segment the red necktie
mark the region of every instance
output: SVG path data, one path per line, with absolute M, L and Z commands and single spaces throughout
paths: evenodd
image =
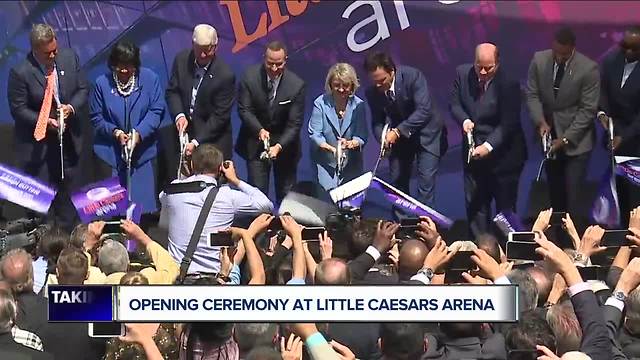
M 36 141 L 40 141 L 45 138 L 47 126 L 52 104 L 53 99 L 54 85 L 54 74 L 51 68 L 46 76 L 46 85 L 42 104 L 34 131 L 34 137 Z

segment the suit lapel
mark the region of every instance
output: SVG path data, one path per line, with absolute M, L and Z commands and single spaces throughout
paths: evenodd
M 64 103 L 65 98 L 66 99 L 65 95 L 66 74 L 65 68 L 66 68 L 65 64 L 61 61 L 57 62 L 56 63 L 56 67 L 58 82 L 58 96 L 61 103 Z
M 337 115 L 336 110 L 335 102 L 332 95 L 325 95 L 328 99 L 329 105 L 326 109 L 326 118 L 328 119 L 329 123 L 333 129 L 334 133 L 336 133 L 338 138 L 342 134 L 340 126 L 340 122 Z
M 622 89 L 623 90 L 631 86 L 630 84 L 634 84 L 635 83 L 640 82 L 640 61 L 638 64 L 637 63 L 627 79 Z M 622 73 L 616 75 L 621 83 L 625 65 L 626 65 L 625 61 L 623 59 L 622 63 L 622 67 L 616 67 L 622 69 Z
M 28 55 L 28 59 L 32 65 L 32 73 L 34 77 L 35 77 L 37 81 L 43 88 L 44 90 L 45 86 L 45 75 L 41 69 L 38 63 L 35 59 L 31 53 Z
M 128 113 L 128 119 L 130 119 L 131 127 L 137 126 L 142 119 L 137 116 L 135 120 L 132 116 L 132 112 L 136 105 L 141 95 L 142 89 L 142 84 L 139 77 L 137 78 L 138 83 L 136 87 L 130 96 L 129 96 L 127 109 Z
M 346 133 L 352 122 L 352 117 L 354 109 L 355 103 L 354 96 L 351 96 L 348 100 L 341 126 L 340 130 L 340 134 L 342 137 Z
M 276 90 L 276 96 L 271 107 L 274 108 L 282 101 L 287 99 L 286 98 L 287 94 L 285 88 L 286 90 L 287 75 L 287 71 L 285 70 L 282 74 L 280 80 L 280 81 Z M 268 93 L 267 96 L 268 98 Z
M 214 76 L 214 68 L 216 61 L 215 57 L 211 62 L 207 68 L 199 85 L 194 104 L 194 108 L 197 106 L 198 102 L 202 95 L 200 95 L 204 92 L 203 89 L 205 89 L 208 82 L 212 80 Z M 194 79 L 195 67 L 195 63 L 192 69 L 191 79 Z

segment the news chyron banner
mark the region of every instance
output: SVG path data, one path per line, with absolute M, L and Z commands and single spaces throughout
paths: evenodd
M 456 322 L 514 322 L 518 320 L 518 293 L 516 285 L 475 285 L 357 286 L 140 286 L 50 286 L 48 290 L 49 300 L 49 322 L 96 322 L 107 321 L 130 322 L 185 322 L 208 321 L 235 322 Z

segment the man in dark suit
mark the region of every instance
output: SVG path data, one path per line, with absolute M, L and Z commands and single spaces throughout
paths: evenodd
M 235 76 L 231 69 L 216 53 L 218 38 L 215 28 L 206 24 L 201 24 L 194 27 L 193 38 L 193 48 L 184 50 L 176 55 L 173 64 L 171 76 L 166 92 L 166 99 L 170 114 L 175 121 L 178 133 L 185 131 L 189 133 L 192 139 L 186 150 L 187 155 L 191 155 L 195 147 L 202 143 L 209 143 L 214 145 L 223 152 L 225 159 L 231 159 L 233 146 L 232 141 L 231 112 L 235 94 Z
M 389 161 L 393 185 L 408 194 L 413 163 L 417 157 L 418 187 L 418 200 L 428 206 L 433 207 L 435 203 L 435 189 L 436 175 L 440 158 L 444 151 L 443 146 L 443 120 L 435 113 L 425 78 L 419 70 L 408 66 L 396 66 L 388 54 L 377 52 L 368 55 L 365 61 L 365 69 L 374 84 L 366 90 L 366 96 L 372 115 L 372 126 L 376 138 L 380 140 L 385 123 L 389 124 L 390 130 L 386 136 L 385 142 L 391 149 Z M 402 217 L 401 213 L 396 210 L 396 217 Z
M 527 87 L 527 103 L 531 119 L 537 128 L 541 138 L 551 133 L 552 141 L 551 153 L 556 156 L 555 160 L 547 162 L 546 166 L 552 208 L 556 211 L 568 211 L 575 217 L 586 215 L 581 204 L 588 163 L 595 139 L 594 120 L 596 114 L 600 89 L 597 64 L 576 50 L 576 37 L 570 28 L 562 28 L 555 33 L 551 49 L 536 52 L 530 64 Z
M 71 49 L 58 49 L 56 36 L 52 28 L 45 24 L 35 24 L 30 35 L 31 51 L 23 62 L 11 69 L 8 84 L 8 97 L 10 110 L 15 122 L 15 154 L 18 167 L 28 174 L 39 178 L 57 187 L 58 191 L 50 212 L 61 225 L 71 230 L 74 225 L 76 214 L 69 197 L 69 190 L 82 185 L 82 174 L 78 168 L 84 129 L 88 127 L 87 108 L 88 86 L 77 56 Z M 57 134 L 59 130 L 58 117 L 60 111 L 66 124 L 63 132 L 64 180 L 62 178 L 60 148 Z
M 450 109 L 453 117 L 463 128 L 464 185 L 467 214 L 471 234 L 474 238 L 490 230 L 491 218 L 491 202 L 495 199 L 497 212 L 508 211 L 515 212 L 519 177 L 526 158 L 526 146 L 520 123 L 520 111 L 521 101 L 519 83 L 508 78 L 506 73 L 500 69 L 498 47 L 489 43 L 477 45 L 474 64 L 465 64 L 458 67 L 450 102 Z M 476 146 L 469 158 L 468 136 L 472 137 Z
M 249 183 L 260 189 L 263 193 L 268 194 L 271 166 L 273 163 L 276 197 L 276 202 L 280 202 L 296 182 L 297 163 L 300 157 L 300 145 L 299 132 L 303 121 L 305 94 L 305 82 L 294 73 L 286 69 L 287 51 L 284 45 L 277 40 L 267 44 L 264 57 L 266 62 L 250 67 L 244 74 L 239 86 L 238 110 L 242 123 L 236 147 L 238 154 L 247 161 L 248 177 Z M 263 143 L 264 139 L 269 139 L 268 159 L 261 159 L 261 154 L 264 150 Z
M 51 354 L 29 348 L 14 341 L 11 330 L 14 326 L 16 319 L 17 305 L 9 291 L 4 289 L 0 289 L 0 358 L 5 359 L 46 360 L 55 358 Z
M 621 156 L 640 157 L 640 66 L 637 66 L 640 55 L 640 26 L 627 28 L 620 44 L 620 48 L 607 56 L 604 60 L 601 67 L 601 87 L 598 118 L 605 119 L 607 115 L 613 119 L 614 131 L 613 147 L 615 156 Z M 618 198 L 620 202 L 622 226 L 627 226 L 629 219 L 629 212 L 636 206 L 640 205 L 640 192 L 637 186 L 622 177 L 617 177 L 617 184 Z M 606 122 L 604 127 L 609 128 Z

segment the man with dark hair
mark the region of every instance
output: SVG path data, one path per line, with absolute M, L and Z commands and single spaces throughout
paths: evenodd
M 520 312 L 536 309 L 538 300 L 538 290 L 535 282 L 529 273 L 523 270 L 516 269 L 507 274 L 507 277 L 512 284 L 518 285 L 519 295 Z
M 416 323 L 385 323 L 380 326 L 380 345 L 384 359 L 419 359 L 425 349 L 425 343 L 421 326 Z
M 56 271 L 57 278 L 60 285 L 83 285 L 84 281 L 88 278 L 88 271 L 89 265 L 87 256 L 79 249 L 68 247 L 61 252 L 57 262 Z
M 209 242 L 209 234 L 228 229 L 232 224 L 236 216 L 254 216 L 260 213 L 270 213 L 273 209 L 273 204 L 260 190 L 239 179 L 236 173 L 233 162 L 229 161 L 222 162 L 222 154 L 216 147 L 210 144 L 202 144 L 195 149 L 191 161 L 194 174 L 186 179 L 174 180 L 171 184 L 184 184 L 188 186 L 196 185 L 196 189 L 160 193 L 162 206 L 161 221 L 162 225 L 168 227 L 168 249 L 173 258 L 179 263 L 185 255 L 189 241 L 198 217 L 207 196 L 213 187 L 220 187 L 218 191 L 203 229 L 189 269 L 188 273 L 206 272 L 215 273 L 219 271 L 220 265 L 219 257 L 220 253 L 220 247 L 210 247 Z M 223 175 L 227 183 L 219 183 Z
M 518 81 L 513 80 L 500 66 L 497 46 L 490 43 L 483 43 L 476 46 L 474 62 L 458 66 L 450 101 L 450 109 L 453 117 L 463 129 L 463 158 L 465 200 L 470 233 L 474 238 L 490 230 L 492 225 L 491 203 L 494 199 L 496 212 L 515 212 L 520 174 L 526 159 L 526 145 L 520 123 L 521 96 Z
M 603 61 L 601 68 L 601 88 L 598 118 L 606 121 L 602 124 L 608 129 L 607 117 L 612 117 L 614 128 L 613 148 L 615 156 L 625 156 L 636 157 L 640 156 L 640 69 L 637 65 L 640 58 L 640 26 L 633 26 L 626 30 L 618 50 L 610 53 Z M 632 209 L 640 204 L 640 192 L 635 184 L 620 176 L 617 180 L 617 189 L 621 215 L 621 227 L 627 227 L 629 220 L 629 214 Z
M 191 143 L 187 145 L 186 152 L 189 156 L 199 144 L 213 144 L 222 151 L 225 159 L 231 159 L 233 146 L 231 119 L 231 111 L 235 95 L 235 76 L 230 66 L 216 53 L 218 48 L 218 35 L 216 30 L 213 26 L 206 24 L 200 24 L 194 27 L 192 39 L 192 48 L 184 50 L 177 54 L 174 60 L 170 79 L 166 91 L 166 100 L 169 112 L 175 122 L 178 133 L 187 131 L 192 138 Z
M 48 359 L 54 359 L 50 354 L 35 350 L 22 345 L 14 341 L 12 331 L 16 321 L 17 305 L 10 292 L 1 288 L 0 293 L 0 358 L 5 359 L 31 359 L 35 360 Z
M 526 270 L 534 281 L 538 290 L 538 299 L 537 306 L 542 307 L 547 301 L 553 285 L 553 278 L 551 274 L 546 270 L 540 266 L 535 265 Z
M 17 166 L 26 173 L 55 186 L 58 191 L 50 210 L 50 215 L 70 232 L 77 216 L 69 196 L 72 190 L 79 187 L 87 180 L 84 173 L 78 169 L 82 153 L 82 137 L 89 128 L 88 119 L 86 115 L 89 89 L 77 55 L 70 49 L 59 49 L 55 32 L 48 24 L 34 24 L 30 34 L 31 50 L 24 61 L 10 70 L 8 83 L 8 98 L 10 110 L 15 122 L 15 144 L 14 151 Z M 63 117 L 66 125 L 62 130 L 63 150 L 59 142 L 59 114 Z M 61 149 L 64 162 L 64 177 L 62 176 Z
M 505 344 L 503 335 L 499 333 L 490 333 L 484 331 L 484 325 L 481 323 L 440 323 L 439 327 L 442 334 L 434 335 L 426 335 L 426 342 L 428 346 L 426 353 L 421 359 L 435 359 L 444 360 L 467 359 L 506 359 Z
M 502 263 L 500 246 L 498 241 L 494 235 L 488 233 L 484 233 L 476 236 L 476 243 L 479 249 L 483 250 L 490 256 L 498 263 Z
M 534 360 L 538 358 L 536 350 L 536 345 L 543 345 L 555 353 L 556 347 L 556 340 L 551 328 L 544 317 L 536 311 L 526 311 L 521 314 L 518 323 L 507 327 L 505 334 L 505 339 L 508 355 L 508 359 L 512 360 Z M 530 350 L 535 352 L 526 354 L 518 353 L 518 350 Z M 512 353 L 508 352 L 515 351 Z
M 551 49 L 536 52 L 530 64 L 526 94 L 528 107 L 531 119 L 535 124 L 542 139 L 551 137 L 552 141 L 549 154 L 555 158 L 545 163 L 552 208 L 556 211 L 566 211 L 574 215 L 586 215 L 580 205 L 586 176 L 586 171 L 595 136 L 593 121 L 596 114 L 600 88 L 597 64 L 576 50 L 575 34 L 568 28 L 562 28 L 555 33 Z
M 366 91 L 367 101 L 371 110 L 373 131 L 377 139 L 381 139 L 383 129 L 386 123 L 390 127 L 383 141 L 390 150 L 389 162 L 391 173 L 391 181 L 393 185 L 408 194 L 414 159 L 417 158 L 418 186 L 418 200 L 426 205 L 433 207 L 435 203 L 435 189 L 436 175 L 440 158 L 444 154 L 443 141 L 447 139 L 443 134 L 443 121 L 435 112 L 426 81 L 422 73 L 417 69 L 407 66 L 396 66 L 388 54 L 377 52 L 367 55 L 364 67 L 373 83 Z M 398 218 L 404 216 L 397 208 L 394 215 Z
M 233 335 L 234 339 L 238 345 L 240 358 L 244 358 L 254 349 L 262 347 L 273 348 L 277 344 L 278 338 L 278 326 L 274 323 L 237 323 L 234 327 L 234 331 Z
M 297 177 L 297 163 L 300 158 L 300 138 L 299 133 L 303 122 L 305 95 L 305 82 L 291 71 L 286 69 L 287 51 L 284 45 L 278 41 L 272 41 L 266 45 L 263 64 L 258 64 L 249 68 L 244 74 L 239 87 L 238 111 L 242 124 L 235 149 L 241 157 L 247 161 L 248 181 L 266 194 L 269 194 L 270 172 L 273 164 L 276 198 L 276 202 L 280 203 L 288 191 L 295 185 Z M 269 145 L 268 149 L 263 148 L 265 143 Z

